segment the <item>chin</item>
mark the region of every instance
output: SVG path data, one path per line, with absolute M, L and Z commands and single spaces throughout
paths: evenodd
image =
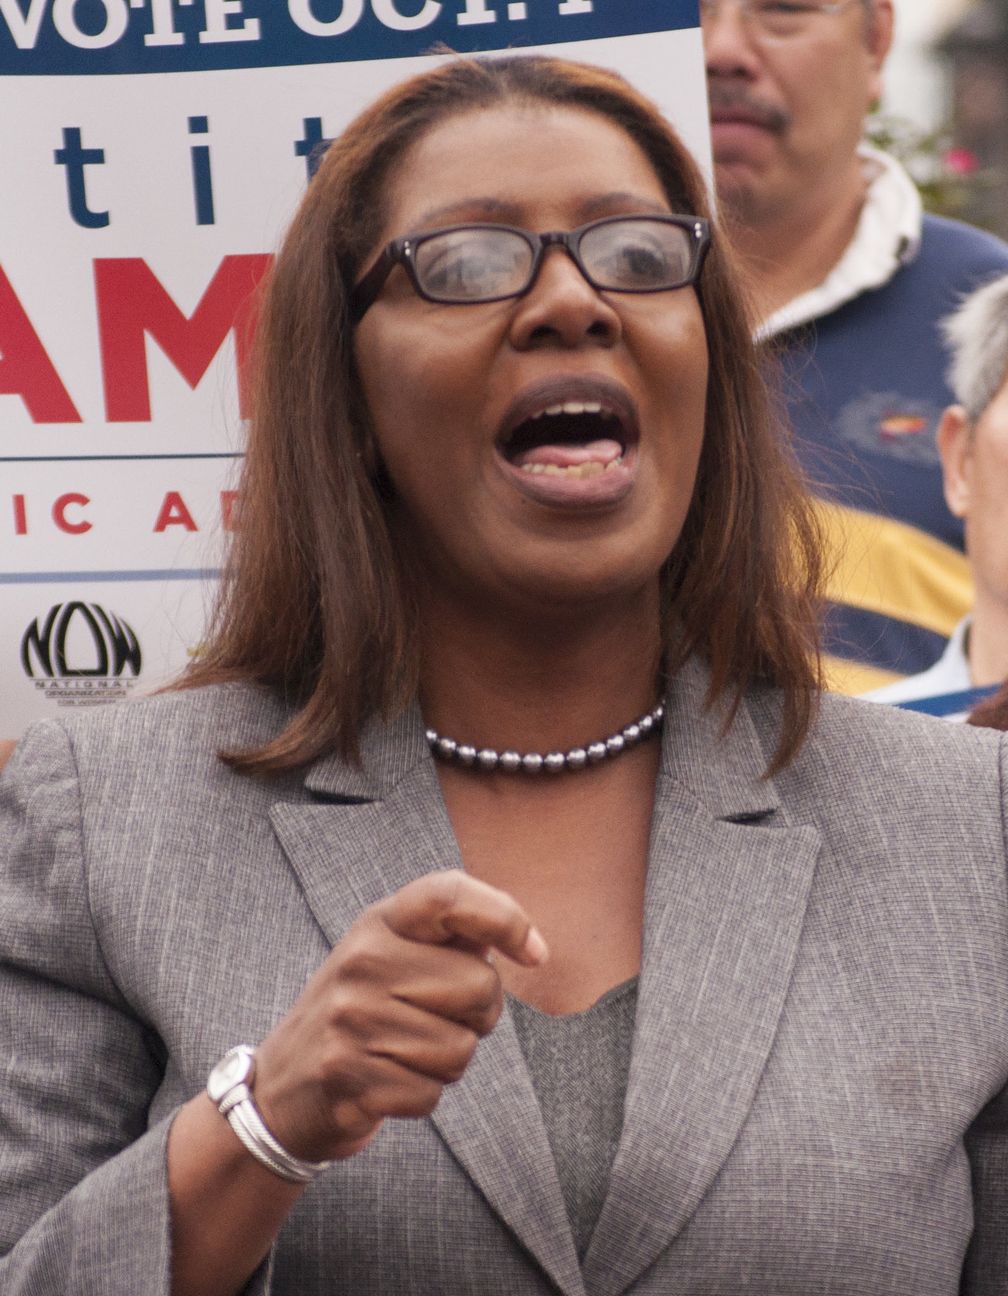
M 715 165 L 716 186 L 719 204 L 724 214 L 741 224 L 759 224 L 765 217 L 765 201 L 760 186 L 745 178 L 737 167 L 723 163 Z
M 547 616 L 556 615 L 567 618 L 588 612 L 595 616 L 608 608 L 616 609 L 656 599 L 666 556 L 665 550 L 655 555 L 653 561 L 642 561 L 644 555 L 638 550 L 626 561 L 525 564 L 505 576 L 505 595 L 530 607 L 539 607 Z

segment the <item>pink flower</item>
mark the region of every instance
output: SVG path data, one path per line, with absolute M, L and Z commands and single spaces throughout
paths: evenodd
M 977 172 L 979 168 L 979 161 L 976 155 L 966 147 L 949 147 L 942 157 L 942 162 L 945 170 L 951 174 L 958 176 L 968 176 Z

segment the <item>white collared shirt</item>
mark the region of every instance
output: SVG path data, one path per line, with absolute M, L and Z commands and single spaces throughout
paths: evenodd
M 773 313 L 756 331 L 756 341 L 762 341 L 825 315 L 866 292 L 884 285 L 918 252 L 922 236 L 923 208 L 919 192 L 907 172 L 893 157 L 865 143 L 858 148 L 868 182 L 865 200 L 852 241 L 840 259 L 820 284 L 796 297 Z

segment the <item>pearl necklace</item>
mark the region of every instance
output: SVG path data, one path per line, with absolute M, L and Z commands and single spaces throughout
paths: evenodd
M 510 750 L 501 753 L 490 747 L 478 749 L 472 745 L 459 743 L 430 729 L 426 729 L 426 741 L 435 756 L 446 761 L 489 772 L 538 774 L 543 771 L 554 774 L 566 771 L 577 771 L 617 756 L 651 735 L 659 733 L 664 715 L 664 705 L 660 702 L 652 710 L 605 739 L 563 752 L 540 753 L 532 752 L 523 754 Z

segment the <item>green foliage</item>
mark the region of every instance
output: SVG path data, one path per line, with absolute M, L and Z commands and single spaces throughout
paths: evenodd
M 894 114 L 876 113 L 869 118 L 866 130 L 866 141 L 896 158 L 908 172 L 919 190 L 926 210 L 941 215 L 983 224 L 979 213 L 985 205 L 982 200 L 986 193 L 1000 182 L 1001 177 L 991 170 L 982 168 L 973 154 L 955 144 L 950 127 L 944 126 L 930 131 Z M 1008 0 L 998 1 L 1008 10 Z

